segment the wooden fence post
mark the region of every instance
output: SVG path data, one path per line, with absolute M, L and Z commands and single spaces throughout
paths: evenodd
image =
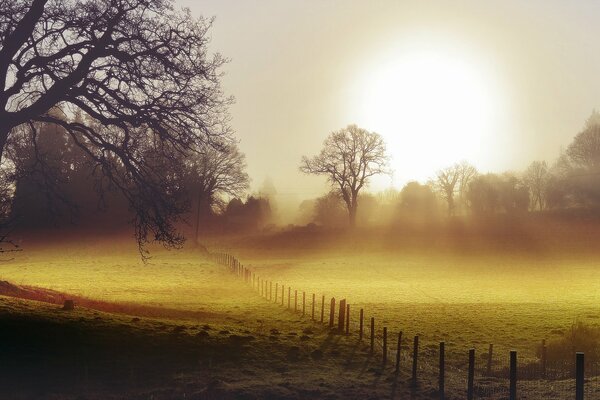
M 468 371 L 467 394 L 467 400 L 473 400 L 474 373 L 475 351 L 473 348 L 469 350 L 469 364 Z
M 274 302 L 277 303 L 278 297 L 278 283 L 276 283 L 275 288 L 275 297 Z
M 348 303 L 346 306 L 346 331 L 346 335 L 349 335 L 350 314 L 350 306 Z
M 291 307 L 291 288 L 292 287 L 288 286 L 288 307 L 286 308 L 290 309 Z
M 321 318 L 320 320 L 322 325 L 324 322 L 324 318 L 325 300 L 325 295 L 322 295 L 321 310 Z
M 335 298 L 332 297 L 330 307 L 330 312 L 329 327 L 330 329 L 333 328 L 334 321 L 335 307 Z
M 576 352 L 576 393 L 575 400 L 584 400 L 584 353 L 580 352 Z
M 412 381 L 413 385 L 417 383 L 417 373 L 418 359 L 419 337 L 417 334 L 414 338 L 413 349 L 413 354 L 412 375 Z
M 298 310 L 298 303 L 297 299 L 298 301 L 298 295 L 297 297 L 298 292 L 299 291 L 295 290 L 294 297 L 294 312 L 297 312 Z
M 339 303 L 338 327 L 338 332 L 343 333 L 345 325 L 345 318 L 346 300 L 342 299 Z
M 284 286 L 282 283 L 282 288 L 281 301 L 281 305 L 284 306 Z
M 312 305 L 311 320 L 314 321 L 315 319 L 315 303 L 316 297 L 314 293 L 312 295 Z
M 489 344 L 488 355 L 487 364 L 486 373 L 488 376 L 491 375 L 492 364 L 493 356 L 493 344 Z
M 385 366 L 387 362 L 387 327 L 383 327 L 383 340 L 382 359 L 382 364 L 385 368 Z
M 399 371 L 400 366 L 401 350 L 402 335 L 402 331 L 400 331 L 398 335 L 397 348 L 396 353 L 396 357 L 395 372 L 398 373 Z
M 363 326 L 364 312 L 362 308 L 361 307 L 359 314 L 359 341 L 362 341 L 363 337 Z
M 438 387 L 440 400 L 445 400 L 445 342 L 441 341 L 439 345 L 439 382 Z
M 269 300 L 272 301 L 272 281 L 269 281 Z
M 303 290 L 302 295 L 302 315 L 304 318 L 305 314 L 305 293 Z
M 371 317 L 370 324 L 370 354 L 372 354 L 374 353 L 374 349 L 375 331 L 375 321 L 374 317 Z
M 547 356 L 547 349 L 545 340 L 546 339 L 542 340 L 541 365 L 542 373 L 542 377 L 546 377 Z
M 510 374 L 509 372 L 510 377 L 509 396 L 509 400 L 517 400 L 517 351 L 511 350 L 510 353 Z

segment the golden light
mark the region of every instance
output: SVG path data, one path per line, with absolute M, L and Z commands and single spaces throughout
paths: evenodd
M 358 117 L 357 123 L 365 128 L 382 134 L 386 140 L 392 159 L 392 167 L 396 172 L 396 183 L 402 183 L 410 179 L 425 180 L 439 169 L 462 160 L 467 160 L 477 165 L 485 164 L 485 160 L 491 152 L 498 150 L 493 143 L 502 135 L 498 116 L 505 112 L 497 82 L 484 66 L 452 48 L 424 46 L 422 49 L 403 48 L 387 53 L 384 58 L 370 67 L 359 84 L 358 97 L 355 113 Z

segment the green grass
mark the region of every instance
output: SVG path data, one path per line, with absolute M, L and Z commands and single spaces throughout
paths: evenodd
M 381 371 L 379 357 L 369 357 L 367 345 L 358 343 L 356 338 L 330 333 L 327 328 L 264 300 L 222 267 L 209 263 L 192 253 L 160 253 L 150 266 L 139 265 L 136 259 L 121 255 L 87 257 L 79 253 L 50 256 L 42 252 L 25 254 L 21 258 L 1 265 L 2 279 L 23 284 L 46 287 L 92 297 L 101 295 L 102 299 L 158 305 L 191 310 L 201 306 L 207 312 L 195 318 L 149 318 L 107 313 L 79 307 L 71 312 L 61 310 L 58 305 L 0 297 L 0 381 L 7 398 L 105 399 L 118 398 L 154 399 L 209 398 L 227 399 L 278 398 L 284 399 L 315 398 L 343 399 L 358 396 L 362 398 L 385 398 L 393 395 L 404 396 L 412 393 L 405 374 L 396 377 L 391 370 Z M 427 398 L 428 384 L 424 383 L 414 398 Z

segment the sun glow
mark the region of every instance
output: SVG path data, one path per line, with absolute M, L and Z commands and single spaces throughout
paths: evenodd
M 386 54 L 384 59 L 370 68 L 360 83 L 356 113 L 359 117 L 358 124 L 383 135 L 392 158 L 392 167 L 396 172 L 395 184 L 401 184 L 410 179 L 425 180 L 438 169 L 462 160 L 485 166 L 485 160 L 489 153 L 495 151 L 494 138 L 501 134 L 498 119 L 499 113 L 503 112 L 497 84 L 484 68 L 460 54 L 443 49 L 426 48 L 426 50 L 404 49 Z

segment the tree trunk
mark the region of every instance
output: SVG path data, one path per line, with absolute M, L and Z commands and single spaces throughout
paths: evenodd
M 2 120 L 0 118 L 0 163 L 2 162 L 3 158 L 4 149 L 7 141 L 8 135 L 10 131 L 10 128 L 5 127 Z
M 349 225 L 351 229 L 355 228 L 356 224 L 357 206 L 358 205 L 354 204 L 350 206 L 349 211 Z

